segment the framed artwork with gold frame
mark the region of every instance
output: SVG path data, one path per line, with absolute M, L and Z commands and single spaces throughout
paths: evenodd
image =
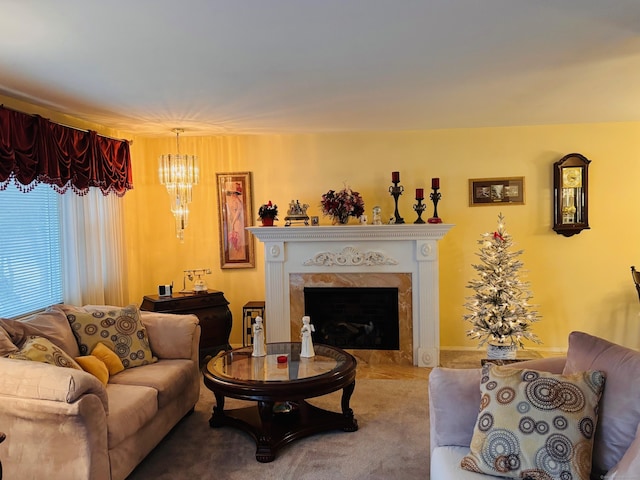
M 469 179 L 469 206 L 475 206 L 508 205 L 525 205 L 525 181 L 524 177 L 500 177 L 498 178 L 491 178 Z
M 237 172 L 235 173 L 216 173 L 219 213 L 220 253 L 221 268 L 225 269 L 242 268 L 255 268 L 254 243 L 254 236 L 245 228 L 253 224 L 252 191 L 251 172 Z

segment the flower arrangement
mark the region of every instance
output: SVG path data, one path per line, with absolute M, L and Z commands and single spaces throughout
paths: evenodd
M 278 208 L 276 204 L 274 204 L 269 200 L 267 204 L 264 204 L 260 206 L 258 211 L 259 219 L 269 218 L 277 220 Z
M 359 193 L 352 190 L 348 187 L 338 191 L 330 190 L 326 193 L 322 195 L 321 204 L 323 214 L 333 217 L 334 221 L 341 223 L 347 223 L 349 216 L 360 217 L 364 212 L 364 201 Z

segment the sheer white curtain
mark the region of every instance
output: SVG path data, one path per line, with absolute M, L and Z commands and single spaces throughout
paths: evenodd
M 91 187 L 86 195 L 81 196 L 69 191 L 61 196 L 61 233 L 63 276 L 63 294 L 65 303 L 80 306 L 90 304 L 123 306 L 126 298 L 127 286 L 125 240 L 124 231 L 123 198 L 112 194 L 104 196 L 99 188 Z

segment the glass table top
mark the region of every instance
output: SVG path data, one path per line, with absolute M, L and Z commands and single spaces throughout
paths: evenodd
M 300 358 L 301 343 L 292 343 L 284 342 L 267 344 L 266 349 L 267 355 L 262 357 L 252 357 L 252 346 L 237 349 L 220 354 L 209 362 L 207 366 L 209 373 L 219 378 L 226 378 L 244 381 L 273 382 L 299 380 L 320 376 L 339 370 L 351 358 L 345 352 L 326 345 L 314 345 L 315 356 L 310 358 Z

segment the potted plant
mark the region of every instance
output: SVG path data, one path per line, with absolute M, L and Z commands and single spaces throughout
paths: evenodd
M 274 220 L 277 220 L 278 208 L 276 204 L 272 204 L 269 200 L 268 203 L 264 204 L 259 207 L 258 214 L 263 226 L 273 226 Z
M 472 324 L 472 328 L 465 333 L 471 338 L 480 339 L 480 346 L 488 343 L 488 358 L 514 358 L 518 346 L 523 348 L 523 339 L 541 343 L 537 336 L 530 330 L 531 324 L 541 318 L 528 302 L 532 295 L 528 288 L 529 284 L 520 280 L 518 274 L 523 264 L 517 258 L 523 251 L 509 251 L 513 243 L 510 234 L 506 231 L 504 218 L 500 212 L 498 218 L 498 227 L 496 231 L 484 234 L 478 242 L 481 246 L 479 256 L 483 263 L 472 265 L 479 275 L 477 279 L 470 280 L 466 287 L 475 290 L 475 296 L 467 298 L 465 306 L 471 313 L 464 315 L 464 319 Z

